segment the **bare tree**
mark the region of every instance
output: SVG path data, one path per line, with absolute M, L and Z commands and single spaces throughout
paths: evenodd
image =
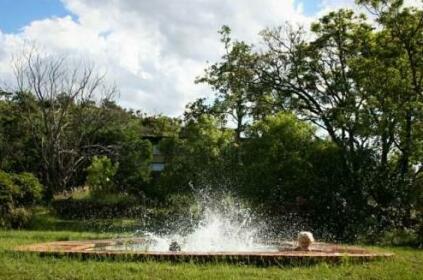
M 31 95 L 35 97 L 34 106 L 26 106 L 24 113 L 32 129 L 34 142 L 40 153 L 41 176 L 47 188 L 46 195 L 47 199 L 51 198 L 54 192 L 67 189 L 75 174 L 94 153 L 98 153 L 109 148 L 97 145 L 89 140 L 93 133 L 105 124 L 104 116 L 96 103 L 113 98 L 116 92 L 116 86 L 107 86 L 103 75 L 96 74 L 94 66 L 82 63 L 73 64 L 64 56 L 52 56 L 44 55 L 34 48 L 24 52 L 14 60 L 13 67 L 17 85 L 16 93 L 24 95 Z

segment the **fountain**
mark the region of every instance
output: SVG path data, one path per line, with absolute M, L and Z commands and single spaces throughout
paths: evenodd
M 123 257 L 133 259 L 148 259 L 178 261 L 221 261 L 268 264 L 315 262 L 319 261 L 338 262 L 347 257 L 354 260 L 365 261 L 392 256 L 387 253 L 372 252 L 363 248 L 315 242 L 312 232 L 298 232 L 297 240 L 291 241 L 271 238 L 264 233 L 269 231 L 268 226 L 262 221 L 258 222 L 250 210 L 237 203 L 229 196 L 217 199 L 213 199 L 204 193 L 197 197 L 197 205 L 201 210 L 201 218 L 197 221 L 192 221 L 192 226 L 188 232 L 184 231 L 167 234 L 158 234 L 150 232 L 138 232 L 137 237 L 129 238 L 120 238 L 108 240 L 71 241 L 53 242 L 19 247 L 15 250 L 35 252 L 46 255 L 74 255 L 87 257 L 92 256 L 99 258 L 110 258 Z

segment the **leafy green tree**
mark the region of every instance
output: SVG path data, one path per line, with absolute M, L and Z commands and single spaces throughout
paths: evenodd
M 414 7 L 404 7 L 402 0 L 359 0 L 358 3 L 365 5 L 376 15 L 378 23 L 381 25 L 383 34 L 386 38 L 384 42 L 390 42 L 385 45 L 386 51 L 393 54 L 391 58 L 388 62 L 390 67 L 396 69 L 398 76 L 396 81 L 400 80 L 402 83 L 402 90 L 397 99 L 400 106 L 396 108 L 401 117 L 399 121 L 400 130 L 397 141 L 395 141 L 396 146 L 401 154 L 399 161 L 400 174 L 403 178 L 408 176 L 412 165 L 421 164 L 421 159 L 413 158 L 413 151 L 420 151 L 421 142 L 418 137 L 418 132 L 422 122 L 423 82 L 423 46 L 422 42 L 423 38 L 423 10 Z
M 143 115 L 145 116 L 140 116 L 141 124 L 141 132 L 143 137 L 153 136 L 168 137 L 177 135 L 179 133 L 181 126 L 181 121 L 176 118 L 172 118 L 160 115 L 150 116 Z
M 405 8 L 402 1 L 357 1 L 366 5 L 375 15 L 380 26 L 377 30 L 367 22 L 364 16 L 356 16 L 352 11 L 344 10 L 329 13 L 312 26 L 313 40 L 306 40 L 302 30 L 294 30 L 289 27 L 281 27 L 267 30 L 262 34 L 269 50 L 260 58 L 261 80 L 264 85 L 272 88 L 277 93 L 281 109 L 292 110 L 303 119 L 313 123 L 328 135 L 341 151 L 343 175 L 339 183 L 344 186 L 343 199 L 358 217 L 364 217 L 366 213 L 360 213 L 359 208 L 368 213 L 373 212 L 378 220 L 375 224 L 381 224 L 398 226 L 410 224 L 415 200 L 415 190 L 412 183 L 421 171 L 421 151 L 419 138 L 421 125 L 422 75 L 422 11 L 416 8 Z
M 135 128 L 128 127 L 124 132 L 124 136 L 123 141 L 119 143 L 118 157 L 119 165 L 116 176 L 116 179 L 120 189 L 127 192 L 140 195 L 144 194 L 150 180 L 150 164 L 152 157 L 152 144 L 147 140 L 142 139 L 140 134 L 137 133 L 137 128 L 138 126 L 135 122 Z
M 31 127 L 25 116 L 28 113 L 34 112 L 35 100 L 30 94 L 18 94 L 6 92 L 0 92 L 0 168 L 8 172 L 18 172 L 29 171 L 37 174 L 39 170 L 39 158 L 36 147 L 32 140 Z M 25 106 L 24 104 L 28 104 L 30 106 Z
M 287 113 L 280 113 L 273 116 L 269 116 L 262 120 L 254 124 L 248 132 L 248 140 L 245 141 L 243 148 L 243 162 L 245 166 L 245 186 L 240 186 L 242 191 L 247 192 L 248 197 L 256 198 L 263 203 L 277 205 L 283 202 L 294 202 L 298 196 L 307 196 L 310 192 L 310 185 L 313 181 L 312 168 L 309 159 L 314 143 L 314 131 L 310 126 L 298 120 L 294 115 Z
M 229 157 L 233 139 L 233 131 L 219 128 L 218 121 L 213 116 L 207 115 L 202 115 L 195 121 L 191 121 L 185 125 L 179 136 L 165 138 L 160 144 L 160 149 L 165 156 L 166 160 L 166 167 L 158 183 L 161 189 L 162 195 L 177 192 L 191 192 L 191 188 L 214 187 L 225 187 L 225 178 L 231 178 L 227 175 L 234 171 L 229 168 L 225 168 L 226 164 L 230 165 Z
M 252 52 L 252 47 L 244 42 L 232 41 L 230 35 L 231 29 L 227 26 L 223 26 L 219 32 L 221 35 L 221 41 L 224 45 L 225 51 L 221 62 L 212 65 L 205 71 L 205 75 L 196 80 L 197 83 L 208 83 L 216 93 L 215 99 L 208 112 L 220 117 L 228 121 L 235 123 L 235 142 L 240 143 L 241 135 L 245 130 L 248 119 L 251 113 L 251 107 L 249 100 L 254 89 L 253 83 L 256 77 L 254 67 L 256 59 L 256 55 Z M 204 102 L 201 107 L 204 109 Z
M 296 222 L 302 221 L 303 226 L 309 226 L 320 235 L 330 232 L 333 236 L 344 240 L 349 238 L 360 229 L 366 228 L 362 222 L 368 215 L 368 209 L 362 198 L 361 194 L 351 189 L 344 181 L 345 172 L 342 167 L 342 152 L 333 142 L 316 138 L 316 129 L 310 125 L 300 120 L 292 113 L 279 113 L 273 116 L 269 116 L 254 124 L 248 131 L 248 138 L 243 144 L 242 150 L 243 158 L 242 175 L 243 181 L 239 186 L 238 190 L 246 199 L 275 216 L 281 216 L 281 220 L 293 215 L 297 218 Z
M 96 131 L 94 142 L 101 143 L 101 147 L 107 147 L 109 152 L 104 154 L 110 158 L 114 164 L 119 164 L 114 177 L 116 186 L 116 190 L 133 194 L 143 195 L 150 184 L 150 164 L 152 157 L 152 145 L 145 137 L 151 133 L 160 131 L 165 129 L 166 125 L 158 125 L 158 127 L 154 127 L 150 125 L 153 121 L 142 115 L 137 115 L 132 112 L 125 110 L 111 101 L 103 102 L 101 113 L 103 114 L 102 119 L 107 119 L 107 124 Z
M 422 171 L 422 137 L 421 131 L 423 116 L 422 106 L 423 96 L 423 47 L 421 43 L 423 39 L 423 10 L 416 7 L 406 7 L 403 0 L 376 0 L 372 1 L 357 1 L 374 14 L 379 25 L 379 30 L 375 35 L 375 46 L 372 50 L 370 57 L 365 59 L 371 63 L 362 62 L 363 67 L 369 67 L 370 76 L 359 80 L 368 91 L 369 95 L 373 97 L 372 102 L 368 106 L 373 118 L 372 123 L 379 132 L 380 142 L 375 144 L 381 148 L 381 175 L 376 177 L 372 184 L 374 188 L 372 196 L 378 205 L 377 209 L 382 217 L 395 227 L 400 228 L 410 228 L 419 223 L 417 216 L 421 216 L 421 208 L 417 207 L 419 197 L 423 190 L 418 187 L 419 175 Z
M 302 30 L 293 30 L 288 27 L 281 27 L 263 32 L 264 39 L 270 49 L 263 58 L 262 75 L 263 83 L 271 87 L 279 93 L 282 106 L 295 111 L 303 119 L 311 122 L 320 128 L 325 130 L 328 135 L 338 146 L 344 150 L 345 160 L 345 166 L 354 174 L 361 167 L 357 164 L 360 159 L 354 157 L 368 144 L 367 127 L 363 121 L 361 106 L 365 97 L 354 81 L 354 74 L 349 63 L 358 56 L 367 43 L 372 29 L 366 22 L 364 18 L 355 16 L 351 10 L 341 10 L 329 13 L 311 27 L 316 39 L 308 43 L 304 38 Z M 355 175 L 351 175 L 352 181 Z

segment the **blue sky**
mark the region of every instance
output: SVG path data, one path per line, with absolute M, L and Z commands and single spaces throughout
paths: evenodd
M 0 0 L 0 30 L 6 33 L 15 33 L 21 31 L 19 30 L 34 20 L 39 20 L 50 17 L 62 17 L 68 15 L 72 15 L 70 11 L 66 9 L 65 5 L 59 0 Z M 312 0 L 300 0 L 303 4 L 304 14 L 308 16 L 312 15 L 319 10 L 320 1 Z
M 319 10 L 321 5 L 320 1 L 316 0 L 303 0 L 299 2 L 302 2 L 304 10 L 304 14 L 308 16 L 310 16 L 314 14 Z
M 0 28 L 3 32 L 12 33 L 18 32 L 20 29 L 34 20 L 38 20 L 50 17 L 62 17 L 71 13 L 66 10 L 62 2 L 58 0 L 0 0 Z

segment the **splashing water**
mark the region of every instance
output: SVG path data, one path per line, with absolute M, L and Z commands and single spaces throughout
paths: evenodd
M 197 206 L 202 210 L 199 222 L 194 225 L 191 231 L 186 234 L 177 234 L 159 235 L 152 233 L 145 233 L 146 239 L 149 240 L 147 247 L 144 244 L 144 250 L 149 251 L 169 251 L 169 245 L 175 241 L 180 245 L 181 251 L 190 252 L 225 252 L 229 251 L 240 252 L 269 251 L 276 251 L 277 247 L 264 244 L 259 238 L 263 225 L 256 222 L 250 209 L 244 207 L 239 203 L 235 202 L 233 198 L 228 195 L 218 198 L 213 198 L 209 195 L 202 193 L 197 196 Z

